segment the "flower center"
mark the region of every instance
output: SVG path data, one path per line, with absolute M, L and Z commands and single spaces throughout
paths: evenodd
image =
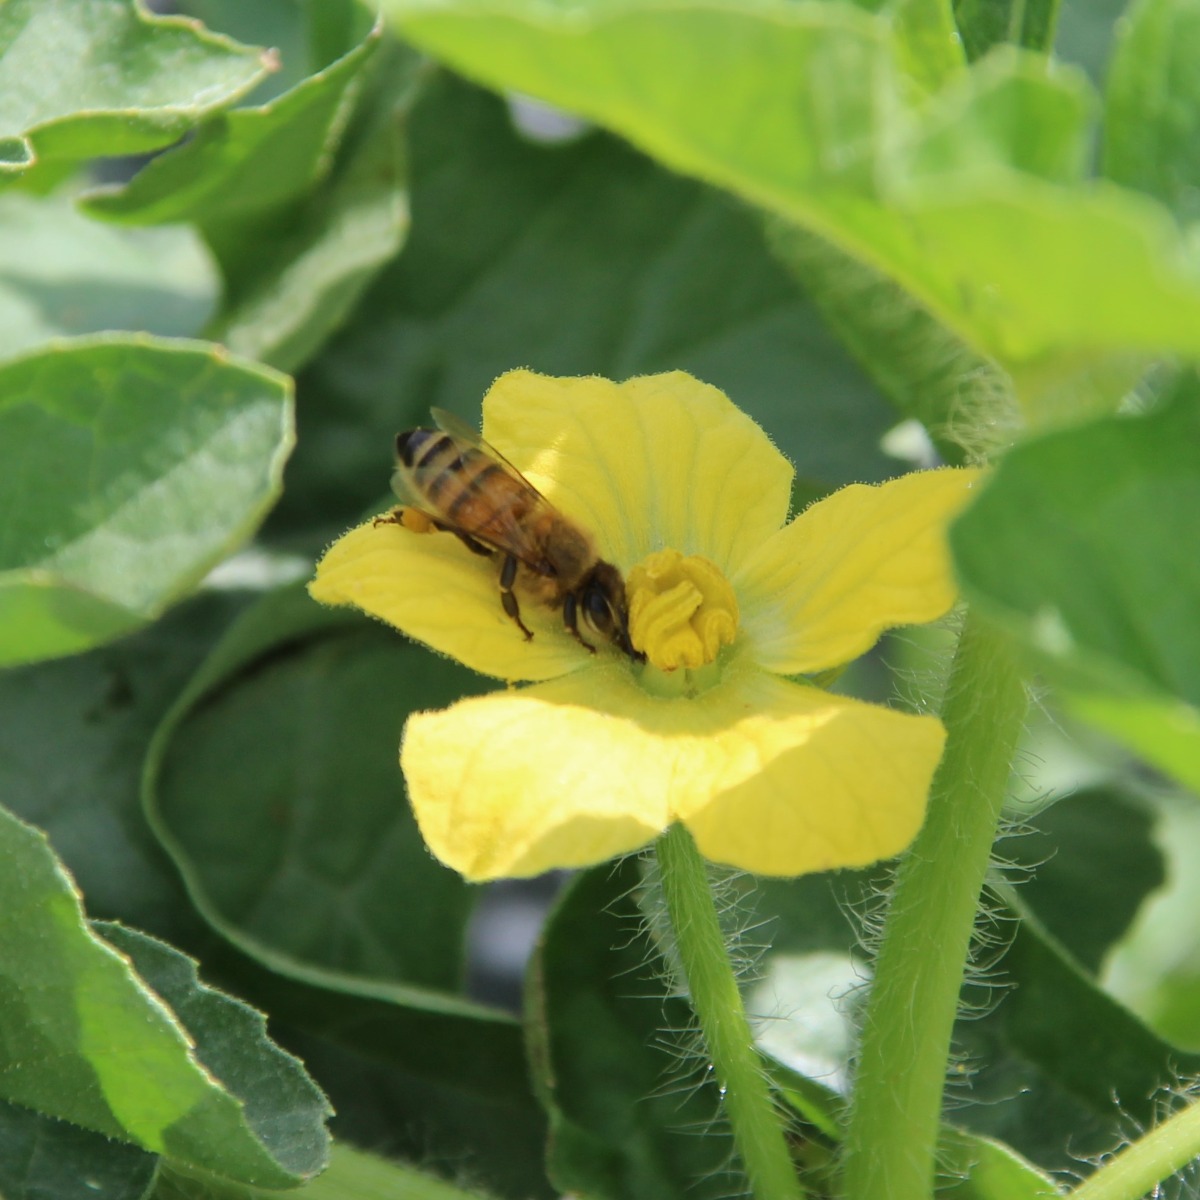
M 660 670 L 697 669 L 715 661 L 721 647 L 735 641 L 739 614 L 734 590 L 716 565 L 702 556 L 684 556 L 680 551 L 670 548 L 651 554 L 629 572 L 626 585 L 632 646 L 646 654 L 648 661 Z

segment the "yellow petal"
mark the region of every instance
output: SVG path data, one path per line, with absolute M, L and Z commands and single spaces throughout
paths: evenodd
M 438 858 L 472 880 L 535 875 L 554 868 L 592 865 L 640 847 L 666 827 L 669 776 L 647 756 L 647 738 L 633 724 L 611 717 L 602 706 L 610 683 L 628 674 L 615 667 L 601 667 L 528 688 L 465 700 L 444 711 L 414 714 L 406 725 L 401 760 L 414 812 L 426 843 Z
M 736 674 L 696 699 L 652 697 L 618 666 L 601 666 L 526 689 L 466 700 L 443 712 L 415 714 L 407 726 L 401 759 L 417 821 L 433 853 L 470 879 L 480 880 L 597 863 L 645 844 L 675 818 L 684 820 L 709 858 L 761 873 L 789 875 L 874 861 L 902 850 L 920 826 L 929 779 L 940 754 L 944 730 L 934 718 L 907 716 L 776 679 L 757 671 Z
M 885 628 L 931 621 L 944 614 L 954 603 L 956 589 L 945 536 L 947 524 L 966 503 L 979 472 L 969 469 L 941 469 L 907 475 L 877 486 L 852 485 L 816 503 L 763 544 L 732 580 L 742 608 L 742 624 L 751 656 L 760 666 L 782 674 L 809 673 L 842 665 L 868 650 Z
M 944 744 L 945 730 L 937 718 L 905 714 L 760 674 L 742 680 L 722 701 L 726 718 L 708 755 L 723 762 L 707 797 L 702 787 L 694 787 L 676 802 L 676 814 L 685 822 L 705 857 L 762 875 L 792 876 L 835 868 L 861 866 L 896 855 L 910 844 L 923 821 L 929 786 Z
M 616 383 L 600 378 L 553 378 L 518 369 L 499 377 L 483 401 L 483 435 L 557 506 L 595 535 L 602 555 L 625 571 L 650 553 L 668 546 L 709 557 L 728 575 L 757 544 L 777 530 L 787 516 L 793 471 L 760 428 L 719 390 L 678 371 Z
M 535 635 L 529 642 L 501 607 L 498 564 L 470 551 L 451 533 L 417 533 L 392 523 L 367 523 L 349 531 L 334 543 L 319 564 L 308 591 L 319 602 L 331 605 L 353 605 L 482 673 L 511 681 L 548 679 L 586 664 L 590 657 L 581 645 L 563 632 L 560 615 L 526 602 L 521 615 Z

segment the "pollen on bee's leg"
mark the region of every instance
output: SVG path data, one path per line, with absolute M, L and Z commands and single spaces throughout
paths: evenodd
M 686 556 L 671 548 L 650 555 L 629 572 L 626 587 L 629 615 L 629 635 L 634 648 L 644 653 L 651 664 L 667 672 L 681 667 L 695 669 L 714 662 L 722 646 L 732 644 L 737 634 L 739 613 L 734 590 L 715 563 L 700 556 Z
M 410 532 L 421 534 L 436 532 L 438 528 L 429 516 L 420 510 L 408 507 L 401 507 L 393 511 L 393 518 L 394 522 Z

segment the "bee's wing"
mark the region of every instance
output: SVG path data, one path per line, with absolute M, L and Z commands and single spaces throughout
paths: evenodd
M 512 463 L 467 422 L 455 414 L 439 407 L 434 407 L 430 410 L 436 426 L 453 437 L 479 449 L 498 462 L 512 475 L 522 483 L 526 489 L 539 497 L 543 504 L 550 504 Z
M 507 503 L 486 505 L 486 520 L 457 521 L 449 514 L 431 509 L 410 467 L 399 461 L 391 479 L 393 490 L 404 506 L 420 512 L 438 529 L 455 534 L 473 550 L 484 549 L 512 555 L 539 574 L 554 574 L 546 560 L 544 550 L 533 532 L 535 524 L 530 518 L 539 511 L 555 511 L 551 505 L 514 466 L 464 422 L 444 410 L 433 409 L 436 425 L 453 440 L 475 449 L 498 467 L 506 477 L 505 492 Z M 467 495 L 481 495 L 475 484 L 467 483 Z

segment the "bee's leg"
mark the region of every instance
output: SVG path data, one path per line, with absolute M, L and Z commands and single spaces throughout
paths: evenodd
M 372 522 L 372 527 L 377 528 L 382 525 L 393 524 L 403 527 L 403 521 L 402 516 L 404 511 L 402 505 L 394 508 L 387 513 L 375 517 Z
M 470 550 L 474 553 L 484 556 L 489 556 L 493 554 L 493 550 L 466 534 L 456 530 L 449 529 L 449 527 L 439 526 L 443 530 L 454 532 L 461 542 Z
M 596 653 L 595 647 L 586 641 L 581 635 L 578 629 L 577 618 L 577 601 L 574 592 L 568 592 L 564 599 L 563 608 L 563 618 L 565 630 L 592 654 Z
M 524 634 L 526 640 L 532 640 L 533 634 L 522 621 L 520 617 L 518 601 L 512 589 L 514 584 L 519 563 L 517 558 L 511 554 L 506 554 L 500 576 L 501 599 L 504 610 L 509 617 L 514 621 Z

